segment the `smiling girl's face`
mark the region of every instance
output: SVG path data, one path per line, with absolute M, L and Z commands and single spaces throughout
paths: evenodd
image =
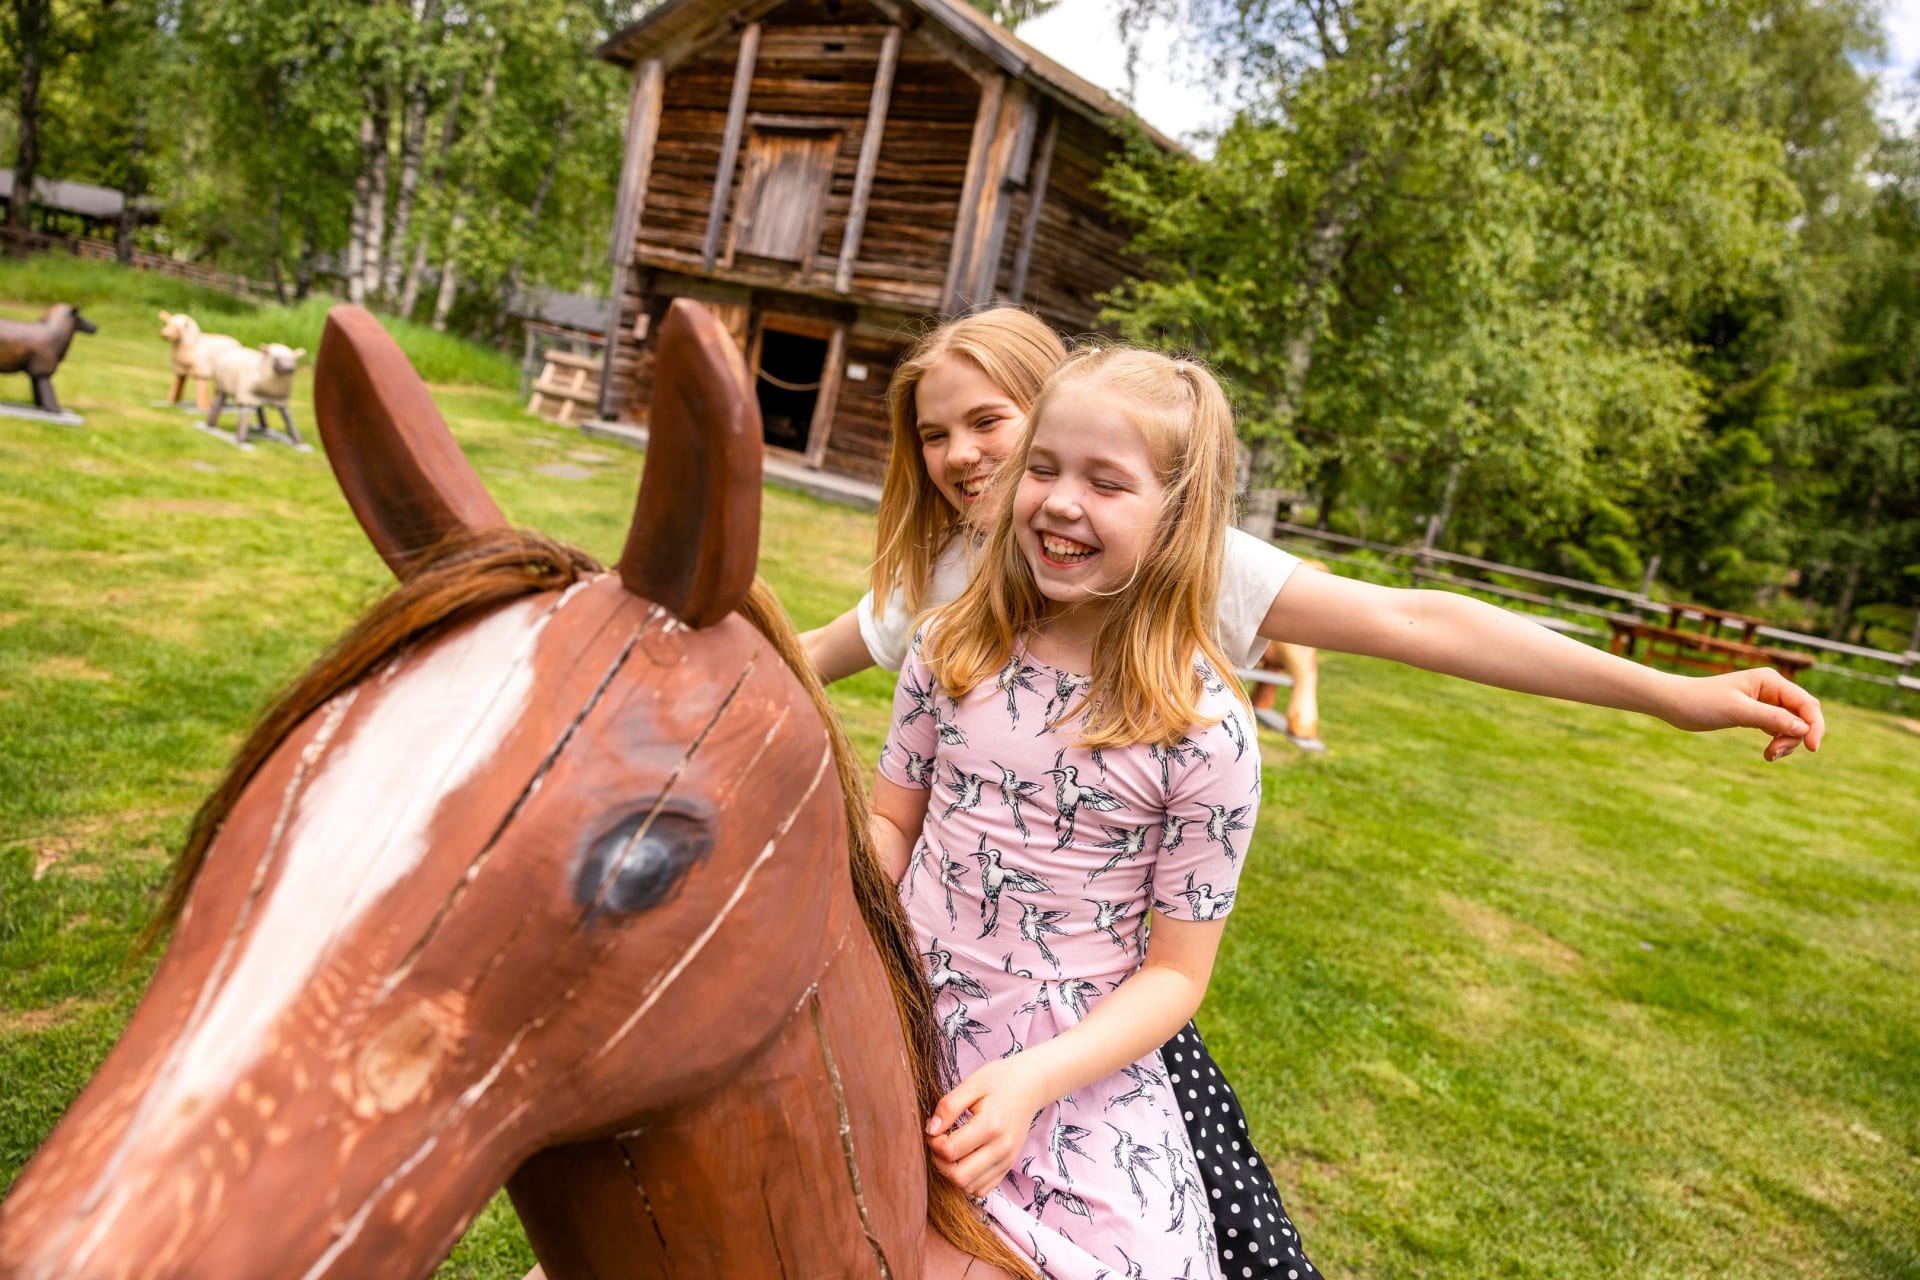
M 915 391 L 915 413 L 923 463 L 936 491 L 971 523 L 983 519 L 992 508 L 988 498 L 995 468 L 1016 448 L 1024 421 L 1023 411 L 1004 390 L 967 357 L 948 354 L 922 376 Z
M 1121 398 L 1107 393 L 1095 383 L 1079 394 L 1052 398 L 1036 425 L 1012 505 L 1013 535 L 1030 566 L 1039 592 L 1056 606 L 1103 609 L 1128 587 L 1155 538 L 1160 505 L 1166 490 L 1144 435 Z

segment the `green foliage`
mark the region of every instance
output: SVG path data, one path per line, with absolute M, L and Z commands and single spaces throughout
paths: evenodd
M 1905 475 L 1891 441 L 1865 442 L 1904 411 L 1884 383 L 1866 399 L 1859 368 L 1845 376 L 1847 416 L 1832 384 L 1865 340 L 1895 351 L 1914 274 L 1907 260 L 1874 244 L 1905 229 L 1904 183 L 1873 176 L 1872 80 L 1856 62 L 1879 48 L 1875 11 L 1851 0 L 1520 3 L 1450 0 L 1324 5 L 1303 0 L 1132 0 L 1128 14 L 1178 20 L 1240 87 L 1240 110 L 1204 162 L 1136 145 L 1105 183 L 1155 273 L 1114 293 L 1109 315 L 1136 339 L 1192 346 L 1234 382 L 1257 470 L 1337 522 L 1341 504 L 1361 504 L 1386 524 L 1415 529 L 1438 520 L 1447 541 L 1505 559 L 1635 587 L 1653 555 L 1672 590 L 1708 602 L 1761 608 L 1799 568 L 1802 587 L 1848 612 L 1855 561 L 1910 562 L 1919 543 L 1903 516 L 1854 534 L 1869 497 L 1830 474 L 1844 456 L 1876 457 L 1875 474 Z M 1860 572 L 1857 594 L 1891 590 L 1884 573 Z

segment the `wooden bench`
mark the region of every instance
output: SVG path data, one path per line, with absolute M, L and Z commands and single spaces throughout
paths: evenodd
M 1674 664 L 1715 673 L 1721 673 L 1758 665 L 1772 666 L 1791 681 L 1800 673 L 1816 664 L 1813 655 L 1769 648 L 1705 632 L 1615 618 L 1609 621 L 1612 630 L 1611 653 L 1650 663 L 1656 657 Z M 1635 652 L 1644 644 L 1644 653 Z

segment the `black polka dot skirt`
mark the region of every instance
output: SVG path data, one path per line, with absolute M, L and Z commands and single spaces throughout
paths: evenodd
M 1229 1280 L 1306 1280 L 1320 1277 L 1283 1206 L 1276 1185 L 1252 1143 L 1245 1115 L 1230 1085 L 1208 1052 L 1194 1024 L 1190 1022 L 1160 1050 L 1174 1096 L 1183 1114 L 1200 1177 L 1212 1209 L 1221 1273 Z

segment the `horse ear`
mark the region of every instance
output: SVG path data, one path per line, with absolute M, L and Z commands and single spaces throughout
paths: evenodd
M 327 455 L 349 505 L 380 555 L 398 577 L 405 579 L 420 556 L 450 535 L 508 523 L 453 438 L 426 387 L 399 348 L 374 317 L 362 307 L 342 305 L 329 310 L 314 372 L 314 410 Z
M 758 554 L 762 443 L 761 419 L 740 354 L 724 326 L 704 306 L 679 298 L 671 306 L 659 331 L 646 458 L 636 510 L 618 567 L 628 589 L 667 608 L 693 628 L 711 625 L 735 610 L 751 587 Z

